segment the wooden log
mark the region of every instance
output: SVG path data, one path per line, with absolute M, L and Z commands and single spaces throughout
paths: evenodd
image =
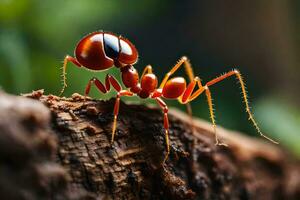
M 274 145 L 265 140 L 250 138 L 239 133 L 219 128 L 217 130 L 223 142 L 228 143 L 228 147 L 214 146 L 214 137 L 211 124 L 199 119 L 194 119 L 195 130 L 192 131 L 190 119 L 187 115 L 171 108 L 170 115 L 170 128 L 171 154 L 165 165 L 161 165 L 165 152 L 165 147 L 163 123 L 163 116 L 160 109 L 146 106 L 121 103 L 116 136 L 112 147 L 110 143 L 112 121 L 113 117 L 112 112 L 115 99 L 104 101 L 87 98 L 86 102 L 82 96 L 75 94 L 70 98 L 62 98 L 51 95 L 45 95 L 39 90 L 21 97 L 8 96 L 4 93 L 0 94 L 0 153 L 1 157 L 0 188 L 0 196 L 8 199 L 186 199 L 300 199 L 300 165 L 299 161 L 278 145 Z

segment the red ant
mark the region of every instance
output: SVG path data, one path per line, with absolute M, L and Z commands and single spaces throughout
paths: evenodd
M 66 82 L 66 68 L 69 61 L 79 67 L 84 67 L 90 70 L 101 71 L 108 69 L 114 66 L 120 69 L 123 84 L 128 89 L 123 89 L 115 77 L 107 74 L 104 84 L 96 78 L 92 78 L 88 83 L 85 90 L 85 97 L 89 94 L 92 83 L 96 86 L 100 92 L 105 93 L 109 91 L 111 86 L 117 91 L 117 95 L 113 113 L 114 117 L 112 128 L 112 132 L 111 143 L 113 143 L 117 125 L 117 119 L 119 111 L 120 96 L 131 96 L 136 95 L 143 99 L 148 98 L 155 99 L 163 111 L 164 115 L 164 123 L 166 146 L 166 154 L 163 163 L 166 161 L 170 152 L 169 131 L 168 108 L 162 98 L 178 100 L 182 104 L 187 104 L 197 98 L 200 94 L 204 93 L 207 97 L 211 120 L 214 128 L 216 145 L 226 145 L 220 142 L 216 133 L 216 126 L 210 89 L 211 86 L 231 76 L 236 76 L 240 84 L 245 105 L 249 118 L 260 135 L 274 143 L 278 143 L 266 136 L 261 132 L 252 114 L 249 106 L 247 94 L 244 81 L 240 72 L 235 69 L 224 74 L 202 85 L 200 78 L 194 75 L 193 70 L 189 61 L 185 56 L 178 61 L 165 76 L 158 88 L 158 80 L 156 76 L 152 71 L 151 65 L 146 66 L 141 76 L 140 82 L 137 70 L 132 66 L 137 62 L 138 56 L 137 48 L 128 40 L 112 33 L 99 31 L 91 33 L 80 40 L 75 49 L 75 58 L 68 55 L 64 58 L 63 69 L 63 84 L 62 94 L 67 85 Z M 183 77 L 179 77 L 169 78 L 182 66 L 184 66 L 190 82 L 188 85 Z

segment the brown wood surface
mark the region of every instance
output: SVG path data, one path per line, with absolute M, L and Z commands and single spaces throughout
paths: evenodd
M 75 94 L 70 98 L 61 98 L 50 95 L 43 95 L 43 91 L 37 91 L 21 97 L 11 96 L 0 92 L 0 196 L 5 199 L 141 199 L 300 199 L 300 164 L 298 160 L 280 147 L 261 139 L 250 138 L 239 133 L 221 128 L 217 130 L 223 140 L 230 147 L 215 146 L 211 124 L 198 119 L 194 119 L 195 131 L 192 131 L 189 117 L 184 113 L 171 109 L 170 114 L 170 128 L 171 150 L 170 158 L 162 168 L 161 163 L 165 153 L 165 145 L 162 112 L 157 108 L 152 108 L 148 106 L 121 104 L 117 131 L 113 147 L 109 143 L 111 135 L 112 113 L 115 98 L 108 101 L 95 100 L 88 98 L 85 102 L 82 96 Z

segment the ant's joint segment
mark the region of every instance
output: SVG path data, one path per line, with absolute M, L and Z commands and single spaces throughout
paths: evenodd
M 184 56 L 180 59 L 183 61 L 187 61 L 189 59 L 185 56 Z
M 205 90 L 208 90 L 208 86 L 206 84 L 204 87 Z
M 238 71 L 240 70 L 235 69 L 233 69 L 233 72 L 237 74 L 241 73 Z
M 162 93 L 162 89 L 160 87 L 159 89 L 158 87 L 157 92 Z

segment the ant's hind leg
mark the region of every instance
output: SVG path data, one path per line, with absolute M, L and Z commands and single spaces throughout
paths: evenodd
M 279 143 L 275 141 L 263 134 L 260 129 L 256 121 L 255 120 L 250 108 L 247 93 L 246 88 L 241 74 L 238 70 L 234 69 L 234 70 L 228 72 L 210 81 L 204 86 L 206 90 L 206 94 L 210 105 L 209 104 L 211 115 L 212 118 L 213 116 L 213 112 L 211 98 L 210 93 L 208 88 L 213 85 L 229 77 L 234 76 L 237 78 L 241 87 L 242 92 L 242 96 L 245 104 L 247 114 L 248 114 L 249 119 L 252 123 L 256 129 L 259 134 L 263 137 L 272 142 L 276 144 L 278 144 Z
M 76 60 L 77 59 L 68 55 L 65 56 L 67 57 L 65 57 L 63 62 L 63 66 L 62 70 L 63 70 L 62 76 L 63 80 L 63 87 L 60 92 L 59 96 L 61 96 L 62 95 L 64 91 L 67 86 L 66 79 L 67 81 L 66 76 L 66 72 L 67 64 L 68 62 L 72 62 L 74 64 L 79 67 L 81 67 L 81 64 Z
M 166 154 L 163 160 L 162 164 L 164 164 L 168 158 L 168 157 L 170 153 L 170 149 L 169 132 L 169 127 L 168 112 L 168 108 L 166 104 L 162 99 L 158 97 L 157 99 L 156 97 L 156 100 L 159 105 L 163 110 L 164 116 L 164 124 L 165 134 L 166 150 Z
M 215 115 L 214 112 L 212 100 L 211 93 L 208 87 L 207 86 L 203 88 L 205 88 L 205 93 L 207 98 L 209 109 L 211 121 L 212 123 L 215 136 L 215 144 L 218 145 L 228 146 L 228 145 L 219 141 L 218 136 L 216 129 Z
M 226 146 L 226 144 L 222 143 L 219 142 L 216 130 L 216 126 L 214 114 L 213 109 L 213 107 L 211 95 L 209 88 L 206 86 L 202 86 L 200 78 L 196 77 L 195 77 L 193 81 L 188 85 L 184 93 L 179 100 L 181 103 L 186 104 L 189 102 L 194 100 L 195 99 L 205 91 L 205 93 L 207 97 L 209 108 L 210 114 L 210 118 L 211 118 L 214 130 L 216 145 L 222 145 Z M 197 88 L 195 91 L 195 87 L 197 86 Z

